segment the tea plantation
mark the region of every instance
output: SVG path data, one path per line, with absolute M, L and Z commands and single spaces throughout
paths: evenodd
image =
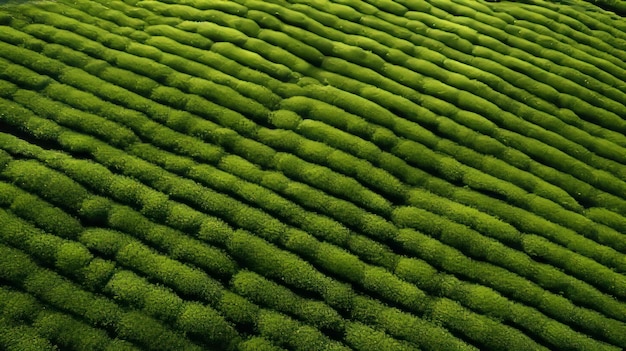
M 39 0 L 0 3 L 0 350 L 239 350 L 360 351 L 559 350 L 617 351 L 626 349 L 626 19 L 626 1 L 338 0 Z

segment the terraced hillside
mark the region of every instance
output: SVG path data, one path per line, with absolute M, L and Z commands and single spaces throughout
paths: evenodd
M 626 30 L 625 1 L 606 1 L 340 0 L 234 0 L 60 0 L 5 4 L 0 7 L 0 350 L 433 350 L 622 350 L 626 348 Z

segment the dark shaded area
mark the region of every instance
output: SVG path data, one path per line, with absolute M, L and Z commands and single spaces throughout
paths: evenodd
M 605 10 L 613 12 L 623 17 L 626 15 L 626 1 L 620 0 L 585 0 Z
M 0 0 L 0 6 L 7 5 L 18 5 L 30 3 L 40 2 L 42 0 Z
M 0 121 L 0 133 L 10 134 L 22 140 L 45 149 L 61 151 L 62 149 L 60 145 L 56 141 L 37 138 L 37 137 L 24 131 L 21 129 L 10 125 L 3 121 Z

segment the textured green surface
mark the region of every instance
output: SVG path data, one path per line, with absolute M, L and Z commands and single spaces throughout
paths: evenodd
M 0 349 L 13 350 L 471 350 L 624 350 L 626 345 L 626 28 L 624 1 L 574 1 L 366 0 L 307 1 L 207 0 L 62 0 L 0 5 Z

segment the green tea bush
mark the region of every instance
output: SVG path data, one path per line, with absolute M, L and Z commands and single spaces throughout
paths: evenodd
M 279 345 L 287 347 L 294 350 L 307 350 L 311 347 L 316 349 L 335 350 L 349 350 L 349 348 L 336 341 L 330 339 L 323 334 L 318 330 L 307 325 L 303 325 L 287 316 L 278 313 L 273 311 L 263 310 L 259 315 L 257 327 L 261 335 L 265 336 Z
M 10 154 L 3 150 L 0 150 L 0 172 L 3 172 L 5 168 L 6 167 L 7 167 L 9 163 L 13 161 L 13 159 Z
M 178 350 L 182 349 L 189 350 L 202 350 L 203 348 L 188 340 L 182 333 L 173 331 L 166 326 L 156 320 L 151 318 L 140 312 L 136 311 L 126 312 L 120 320 L 116 327 L 116 331 L 119 337 L 140 345 L 149 350 Z
M 56 260 L 55 265 L 61 272 L 68 273 L 80 270 L 87 266 L 93 258 L 93 256 L 86 247 L 81 244 L 73 242 L 69 242 L 60 246 L 56 254 Z
M 263 28 L 281 32 L 284 25 L 278 18 L 271 14 L 267 12 L 251 9 L 246 12 L 246 17 L 254 21 Z
M 419 314 L 423 313 L 426 306 L 427 306 L 429 297 L 420 289 L 413 285 L 402 280 L 390 272 L 379 267 L 374 267 L 370 266 L 365 270 L 362 283 L 365 288 L 372 291 L 395 304 L 403 306 L 413 313 Z
M 288 176 L 305 182 L 333 194 L 347 198 L 359 205 L 369 209 L 377 213 L 388 213 L 390 209 L 390 203 L 379 195 L 375 194 L 354 180 L 336 173 L 327 168 L 311 164 L 292 155 L 288 154 L 282 154 L 277 163 L 277 168 Z
M 240 271 L 235 275 L 231 281 L 231 285 L 236 293 L 248 298 L 256 303 L 275 309 L 283 313 L 297 316 L 301 320 L 315 328 L 339 331 L 343 329 L 344 320 L 338 312 L 324 303 L 319 301 L 306 299 L 296 294 L 287 288 L 250 271 Z
M 218 24 L 238 30 L 250 37 L 257 37 L 259 33 L 260 29 L 259 25 L 254 21 L 242 17 L 241 14 L 233 15 L 222 11 L 212 10 L 207 10 L 203 12 L 204 19 Z
M 276 346 L 270 341 L 262 337 L 255 336 L 248 339 L 239 344 L 239 349 L 243 351 L 284 351 L 285 349 Z
M 275 149 L 282 151 L 286 151 L 297 150 L 302 143 L 305 142 L 302 137 L 290 130 L 278 129 L 271 129 L 263 128 L 258 131 L 257 135 L 260 142 L 269 145 Z M 312 153 L 314 155 L 318 153 Z M 318 157 L 322 159 L 322 156 Z
M 621 297 L 625 296 L 626 281 L 618 274 L 612 270 L 584 256 L 572 252 L 541 237 L 534 235 L 525 235 L 522 239 L 523 249 L 532 257 L 540 257 L 555 266 L 565 269 L 568 273 L 581 279 L 602 290 L 607 291 L 614 296 Z
M 428 350 L 477 350 L 477 348 L 466 343 L 453 335 L 443 327 L 432 323 L 407 312 L 394 308 L 385 306 L 380 302 L 364 296 L 359 296 L 354 299 L 354 308 L 351 312 L 351 318 L 357 320 L 362 323 L 375 326 L 396 339 L 405 340 L 416 345 L 421 349 Z
M 137 136 L 126 127 L 100 116 L 99 108 L 96 107 L 96 113 L 87 113 L 60 103 L 59 103 L 27 93 L 18 92 L 15 97 L 15 100 L 22 103 L 30 108 L 39 115 L 54 120 L 61 125 L 65 125 L 79 132 L 90 134 L 108 141 L 113 145 L 124 148 L 139 140 Z M 52 85 L 45 91 L 52 97 L 59 98 L 75 105 L 75 107 L 87 109 L 88 106 L 101 106 L 101 101 L 92 95 L 75 90 L 65 89 L 69 86 Z M 54 110 L 57 115 L 49 112 Z
M 211 48 L 212 51 L 231 59 L 251 68 L 256 69 L 273 77 L 281 81 L 287 81 L 293 72 L 287 67 L 281 64 L 277 64 L 267 60 L 257 53 L 242 49 L 230 43 L 224 42 L 220 42 L 214 44 Z
M 69 239 L 74 239 L 82 232 L 83 228 L 79 221 L 74 217 L 33 195 L 20 191 L 14 199 L 10 206 L 11 211 L 23 218 L 32 222 L 42 229 L 50 233 Z
M 25 351 L 36 350 L 54 350 L 57 348 L 50 341 L 39 334 L 38 330 L 33 327 L 26 325 L 18 325 L 4 318 L 0 318 L 0 344 L 4 349 L 14 351 L 21 350 Z
M 188 103 L 189 97 L 183 93 L 179 89 L 163 86 L 159 86 L 152 91 L 151 98 L 162 103 L 165 103 L 175 108 L 184 108 Z
M 185 31 L 193 31 L 215 42 L 231 43 L 238 46 L 244 45 L 248 39 L 248 36 L 240 31 L 233 28 L 224 27 L 215 23 L 207 22 L 200 22 L 184 21 L 175 27 Z
M 104 330 L 95 329 L 67 315 L 53 312 L 44 312 L 34 321 L 33 325 L 41 335 L 47 339 L 52 341 L 58 346 L 72 348 L 70 347 L 89 349 L 95 349 L 104 347 L 108 345 L 112 342 Z
M 290 81 L 298 80 L 298 83 L 302 83 L 299 80 L 303 74 L 307 75 L 316 70 L 316 68 L 303 59 L 293 54 L 280 46 L 272 45 L 262 40 L 251 38 L 246 43 L 244 46 L 245 49 L 258 53 L 272 62 L 282 65 L 288 68 L 291 72 L 286 81 Z M 265 30 L 261 30 L 261 34 L 263 34 Z
M 4 62 L 3 66 L 11 61 L 25 67 L 30 67 L 34 72 L 54 78 L 61 74 L 66 68 L 62 63 L 40 54 L 37 52 L 39 48 L 34 47 L 31 49 L 23 48 L 10 45 L 4 42 L 0 42 L 0 47 L 3 51 L 2 56 L 9 60 Z M 61 50 L 62 46 L 56 45 L 46 45 L 43 51 L 44 54 L 48 53 L 53 50 Z M 8 26 L 10 32 L 15 35 L 15 30 Z M 33 44 L 33 46 L 39 46 L 41 45 Z
M 319 50 L 300 40 L 293 38 L 282 32 L 269 29 L 263 29 L 258 33 L 258 38 L 267 42 L 267 43 L 279 46 L 309 63 L 318 66 L 322 63 L 324 56 Z
M 101 228 L 89 228 L 82 232 L 79 238 L 80 242 L 84 244 L 89 249 L 110 257 L 114 257 L 118 251 L 133 241 L 130 238 L 122 233 L 114 230 Z
M 258 118 L 269 114 L 265 107 L 253 100 L 243 96 L 233 89 L 222 85 L 216 84 L 207 80 L 195 78 L 191 78 L 188 83 L 188 88 L 191 93 L 199 95 L 209 99 L 224 107 Z
M 37 194 L 46 200 L 58 206 L 66 207 L 73 211 L 77 211 L 80 207 L 82 203 L 89 195 L 86 190 L 72 179 L 49 168 L 35 161 L 14 161 L 9 164 L 2 173 L 3 176 L 12 180 L 15 184 L 24 189 Z M 47 186 L 41 188 L 40 184 L 46 184 Z
M 239 336 L 236 330 L 215 310 L 205 305 L 195 302 L 188 302 L 183 308 L 181 313 L 176 321 L 176 325 L 181 329 L 187 333 L 198 336 L 204 341 L 212 345 L 223 347 L 227 350 L 233 349 L 238 341 Z
M 167 212 L 164 217 L 167 224 L 184 232 L 193 233 L 198 231 L 204 219 L 202 214 L 183 204 L 167 204 Z M 159 218 L 159 216 L 148 216 L 154 218 Z
M 127 207 L 121 206 L 113 206 L 108 221 L 110 227 L 127 233 L 156 245 L 175 259 L 189 262 L 214 274 L 230 276 L 234 273 L 236 265 L 227 255 L 214 247 L 207 245 L 189 237 L 177 230 L 151 221 L 140 213 Z M 198 227 L 194 233 L 200 239 L 207 240 L 203 235 L 203 228 L 210 221 L 210 217 L 201 214 L 181 204 L 168 204 L 168 208 L 179 207 L 189 215 L 192 220 L 199 219 L 201 223 L 193 225 Z M 166 222 L 174 220 L 165 217 Z M 220 222 L 214 221 L 215 226 Z
M 370 142 L 332 127 L 324 123 L 313 120 L 303 120 L 298 126 L 296 130 L 303 135 L 311 139 L 321 141 L 331 146 L 348 152 L 358 157 L 370 160 L 380 158 L 381 151 L 377 146 Z
M 82 286 L 88 290 L 93 292 L 100 291 L 109 280 L 116 270 L 116 265 L 114 262 L 95 257 L 79 273 Z
M 10 62 L 0 58 L 0 78 L 6 79 L 10 79 L 17 85 L 23 88 L 28 89 L 39 90 L 43 89 L 53 81 L 50 77 L 39 74 L 27 68 Z
M 39 267 L 31 260 L 30 260 L 28 255 L 22 251 L 2 244 L 0 244 L 0 263 L 0 273 L 3 280 L 12 284 L 13 285 L 20 285 Z
M 403 340 L 398 340 L 381 331 L 375 329 L 367 325 L 358 322 L 356 323 L 349 323 L 346 328 L 346 333 L 345 340 L 348 345 L 356 349 L 364 351 L 372 351 L 384 349 L 384 350 L 405 351 L 417 349 L 417 346 Z
M 401 199 L 406 197 L 406 186 L 398 179 L 391 174 L 385 169 L 377 167 L 370 163 L 340 151 L 336 150 L 331 153 L 326 159 L 327 164 L 332 168 L 338 169 L 347 175 L 355 178 L 382 193 L 395 199 Z
M 344 285 L 325 276 L 308 263 L 292 253 L 280 249 L 264 240 L 243 231 L 236 231 L 228 243 L 229 252 L 235 257 L 242 262 L 250 269 L 262 275 L 285 283 L 291 286 L 321 295 L 330 307 L 342 309 L 349 308 L 354 292 L 346 285 Z
M 59 309 L 83 316 L 84 320 L 94 326 L 99 327 L 117 324 L 123 313 L 119 307 L 111 301 L 103 297 L 83 290 L 78 286 L 55 273 L 45 269 L 40 268 L 32 271 L 27 280 L 23 284 L 24 290 L 41 300 Z
M 20 322 L 27 322 L 36 318 L 42 307 L 40 303 L 32 296 L 22 292 L 8 288 L 3 286 L 0 290 L 0 296 L 2 297 L 0 300 L 0 309 L 2 312 L 1 317 L 7 321 Z
M 152 35 L 145 43 L 148 45 L 155 47 L 164 52 L 172 54 L 180 54 L 184 57 L 191 60 L 197 60 L 203 55 L 202 50 L 209 50 L 213 43 L 212 41 L 198 34 L 186 32 L 171 26 L 161 25 L 147 27 L 146 31 Z
M 157 25 L 146 27 L 145 31 L 153 37 L 146 41 L 146 44 L 158 47 L 162 50 L 172 53 L 178 52 L 180 47 L 178 43 L 191 46 L 195 48 L 209 50 L 213 44 L 213 42 L 200 34 L 192 33 L 171 26 L 160 24 L 162 25 Z M 153 45 L 157 43 L 162 43 L 165 45 Z M 171 39 L 172 40 L 161 40 L 166 38 Z M 164 48 L 170 48 L 175 50 L 168 50 Z
M 305 160 L 319 164 L 325 164 L 329 155 L 335 151 L 332 147 L 320 142 L 307 139 L 290 130 L 272 129 L 268 129 L 262 128 L 257 134 L 258 140 L 280 151 L 293 153 Z
M 513 328 L 506 326 L 486 317 L 477 314 L 467 313 L 458 303 L 448 299 L 440 299 L 433 303 L 431 315 L 435 320 L 440 320 L 449 328 L 453 330 L 458 330 L 463 333 L 469 338 L 489 349 L 497 349 L 506 345 L 514 344 L 516 349 L 527 350 L 547 349 L 519 331 Z
M 117 64 L 120 67 L 108 67 L 97 74 L 101 79 L 112 83 L 112 85 L 105 85 L 109 88 L 118 91 L 125 91 L 128 96 L 122 98 L 130 105 L 141 99 L 133 98 L 135 94 L 128 94 L 129 91 L 134 92 L 143 96 L 149 97 L 153 91 L 159 87 L 159 84 L 155 81 L 153 76 L 144 76 L 145 72 L 134 72 L 130 69 L 136 64 L 148 65 L 145 63 L 133 63 L 132 58 L 128 57 L 127 58 L 118 60 Z M 167 73 L 156 70 L 156 68 L 148 66 L 146 69 L 155 74 L 160 74 L 159 79 L 165 80 Z M 92 90 L 95 95 L 99 92 Z M 99 95 L 107 96 L 101 93 Z M 125 60 L 123 63 L 121 60 Z
M 486 213 L 477 210 L 471 207 L 456 203 L 448 199 L 418 188 L 414 188 L 409 191 L 409 198 L 408 202 L 412 205 L 449 218 L 459 223 L 464 224 L 488 236 L 493 237 L 509 245 L 519 243 L 521 233 L 513 226 Z
M 545 290 L 536 284 L 500 267 L 470 260 L 455 250 L 445 246 L 439 242 L 417 232 L 402 230 L 397 240 L 407 249 L 417 254 L 421 258 L 434 265 L 450 272 L 464 272 L 463 275 L 484 285 L 490 287 L 504 295 L 534 307 L 549 316 L 559 321 L 568 323 L 574 320 L 579 316 L 585 315 L 584 319 L 580 319 L 576 322 L 577 327 L 610 336 L 613 341 L 620 337 L 615 333 L 620 323 L 597 312 L 575 306 L 572 302 L 559 295 Z M 553 283 L 558 271 L 554 269 L 551 276 L 544 278 L 541 284 L 548 282 Z M 601 306 L 609 301 L 600 294 L 594 294 L 604 302 L 595 306 Z M 615 329 L 602 329 L 603 323 L 610 323 Z M 608 317 L 615 314 L 604 307 L 599 308 L 605 312 Z M 552 301 L 548 304 L 541 300 L 541 296 Z M 578 286 L 579 291 L 584 295 L 588 296 L 589 288 L 585 294 Z M 570 299 L 576 295 L 568 293 Z M 570 283 L 571 289 L 576 289 Z

